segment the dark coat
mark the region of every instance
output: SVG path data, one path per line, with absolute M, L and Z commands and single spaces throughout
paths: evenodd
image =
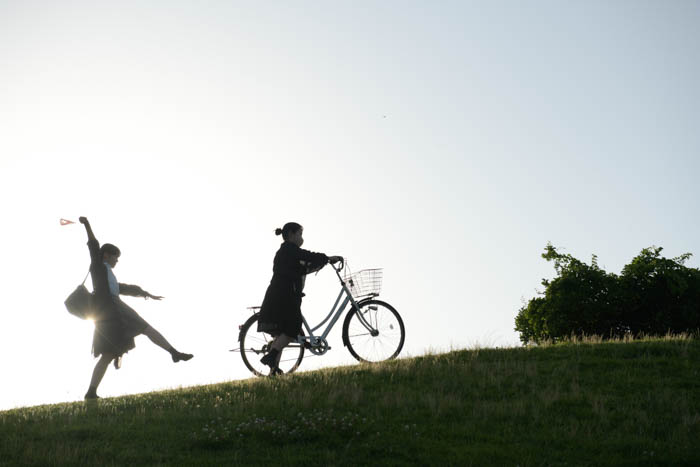
M 94 296 L 93 301 L 95 321 L 97 322 L 114 318 L 115 310 L 113 299 L 109 289 L 107 274 L 107 270 L 100 252 L 100 243 L 96 240 L 89 240 L 87 244 L 90 254 L 90 273 Z
M 258 322 L 258 331 L 276 335 L 283 333 L 291 337 L 296 337 L 302 329 L 301 304 L 305 279 L 306 274 L 320 269 L 328 263 L 328 257 L 322 253 L 316 253 L 305 250 L 290 242 L 284 242 L 280 247 L 275 256 L 273 266 L 273 276 L 264 298 L 260 311 Z
M 135 347 L 134 337 L 148 325 L 135 311 L 129 309 L 125 313 L 124 309 L 129 307 L 110 293 L 107 275 L 107 270 L 100 252 L 100 246 L 98 240 L 91 240 L 87 243 L 90 254 L 90 272 L 94 296 L 92 304 L 94 308 L 95 329 L 93 337 L 92 354 L 97 357 L 104 353 L 108 353 L 119 356 Z M 132 285 L 119 283 L 120 293 L 126 295 L 143 296 L 144 292 L 140 287 Z

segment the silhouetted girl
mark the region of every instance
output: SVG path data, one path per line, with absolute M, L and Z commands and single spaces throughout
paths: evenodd
M 164 297 L 153 295 L 134 285 L 119 283 L 112 270 L 116 266 L 121 251 L 111 243 L 100 246 L 86 217 L 80 217 L 80 222 L 85 225 L 88 237 L 88 246 L 91 258 L 90 271 L 92 280 L 94 297 L 93 302 L 95 325 L 93 340 L 93 355 L 100 358 L 95 366 L 88 391 L 85 395 L 85 399 L 98 399 L 96 392 L 110 362 L 114 362 L 115 368 L 119 369 L 122 355 L 135 347 L 134 337 L 140 334 L 146 335 L 151 341 L 171 354 L 173 362 L 190 360 L 193 355 L 179 352 L 156 330 L 152 327 L 135 311 L 119 298 L 120 294 L 160 300 Z
M 329 262 L 335 262 L 343 259 L 338 256 L 329 257 L 322 253 L 315 253 L 300 248 L 303 243 L 303 227 L 297 223 L 291 222 L 284 225 L 282 229 L 276 229 L 275 234 L 282 235 L 284 241 L 275 255 L 273 266 L 273 276 L 267 290 L 262 304 L 258 321 L 258 331 L 268 333 L 275 337 L 272 343 L 270 352 L 262 358 L 261 362 L 271 368 L 270 376 L 282 373 L 278 366 L 282 351 L 286 345 L 294 341 L 302 331 L 301 305 L 306 274 L 319 270 Z

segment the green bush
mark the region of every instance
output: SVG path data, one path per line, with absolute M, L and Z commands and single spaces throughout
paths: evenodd
M 696 332 L 700 327 L 700 270 L 683 265 L 692 255 L 688 253 L 672 259 L 661 257 L 662 247 L 646 248 L 627 265 L 623 268 L 621 275 L 609 273 L 598 267 L 597 258 L 594 254 L 590 265 L 568 255 L 561 253 L 549 243 L 541 257 L 553 263 L 558 276 L 552 280 L 543 280 L 544 291 L 521 308 L 515 320 L 515 330 L 520 333 L 520 340 L 524 343 L 538 343 L 548 340 L 556 341 L 573 336 L 598 335 L 604 338 L 619 338 L 628 335 L 663 335 L 667 333 Z

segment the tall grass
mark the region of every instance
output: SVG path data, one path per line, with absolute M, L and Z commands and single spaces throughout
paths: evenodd
M 0 412 L 0 463 L 30 465 L 221 465 L 226 463 L 356 465 L 364 464 L 477 465 L 698 465 L 700 457 L 696 447 L 700 438 L 700 342 L 686 336 L 607 342 L 592 338 L 535 347 L 504 349 L 479 348 L 393 361 L 379 365 L 348 366 L 270 379 L 257 379 L 107 399 L 93 403 L 58 404 Z

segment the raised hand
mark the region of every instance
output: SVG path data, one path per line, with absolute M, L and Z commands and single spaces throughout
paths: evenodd
M 81 216 L 80 218 L 79 216 L 79 222 L 85 226 L 89 241 L 93 241 L 96 240 L 93 231 L 92 233 L 92 229 L 88 220 L 85 216 Z
M 148 292 L 145 292 L 144 298 L 147 299 L 160 300 L 164 298 L 163 296 L 157 296 L 153 295 Z

